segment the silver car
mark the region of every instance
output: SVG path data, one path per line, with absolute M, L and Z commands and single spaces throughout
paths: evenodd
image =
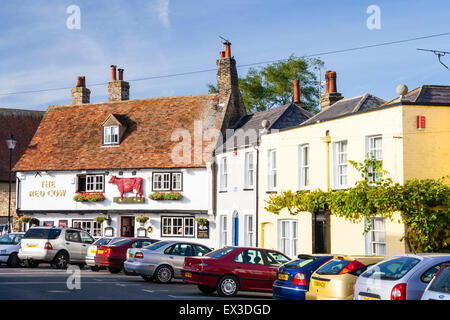
M 4 234 L 0 239 L 0 263 L 6 263 L 8 267 L 17 267 L 21 265 L 21 261 L 18 257 L 18 253 L 20 245 L 20 242 L 25 232 L 14 232 L 16 233 Z
M 70 228 L 42 227 L 33 227 L 28 230 L 22 238 L 18 256 L 20 260 L 26 261 L 29 267 L 37 267 L 42 262 L 50 263 L 54 267 L 61 269 L 67 268 L 68 263 L 83 266 L 85 265 L 85 259 L 88 248 L 95 240 L 86 232 L 82 230 Z
M 96 255 L 97 250 L 97 246 L 102 245 L 109 245 L 121 240 L 125 238 L 119 237 L 114 237 L 112 238 L 101 238 L 96 240 L 93 244 L 88 247 L 87 253 L 85 258 L 85 262 L 88 267 L 93 271 L 98 271 L 102 268 L 101 267 L 96 265 L 94 259 Z
M 124 267 L 127 272 L 140 274 L 144 280 L 149 281 L 155 280 L 162 283 L 170 282 L 174 278 L 182 278 L 181 273 L 184 263 L 185 256 L 202 256 L 213 250 L 212 249 L 200 244 L 181 241 L 161 241 L 141 249 L 128 249 L 127 254 L 127 259 L 124 263 Z
M 376 264 L 359 276 L 355 284 L 354 291 L 354 300 L 420 300 L 421 296 L 428 284 L 444 263 L 450 262 L 450 254 L 402 254 L 387 258 Z
M 450 300 L 450 264 L 444 264 L 429 284 L 425 290 L 421 300 Z

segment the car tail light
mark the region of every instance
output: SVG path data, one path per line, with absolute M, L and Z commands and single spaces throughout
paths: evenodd
M 203 262 L 200 263 L 195 266 L 197 266 L 199 270 L 203 270 L 207 265 L 208 267 L 208 264 Z
M 306 286 L 306 278 L 304 274 L 305 273 L 297 272 L 293 278 L 292 284 L 299 285 L 300 285 Z
M 44 248 L 46 250 L 52 250 L 53 248 L 50 242 L 46 242 Z
M 102 255 L 106 257 L 109 257 L 111 255 L 112 251 L 109 247 L 104 247 L 103 249 L 103 253 Z
M 143 253 L 141 252 L 136 252 L 134 256 L 134 258 L 141 259 L 145 258 L 144 257 Z
M 397 284 L 392 288 L 391 295 L 391 300 L 406 300 L 406 292 L 407 284 L 403 283 L 399 283 L 401 284 Z
M 364 265 L 360 262 L 358 260 L 354 260 L 345 267 L 343 268 L 339 274 L 345 274 L 353 271 L 360 268 L 364 267 Z

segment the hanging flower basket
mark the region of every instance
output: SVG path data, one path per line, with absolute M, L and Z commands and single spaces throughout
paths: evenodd
M 204 218 L 195 218 L 194 220 L 201 226 L 203 226 L 207 224 L 208 223 L 208 219 Z
M 184 197 L 183 196 L 181 193 L 173 191 L 169 191 L 171 192 L 155 192 L 148 196 L 151 200 L 180 200 Z
M 98 216 L 93 219 L 93 220 L 98 223 L 101 224 L 108 219 L 106 218 L 108 217 L 102 216 Z
M 149 219 L 149 217 L 147 216 L 142 215 L 137 217 L 136 216 L 136 221 L 142 225 L 144 225 Z
M 76 194 L 73 199 L 78 202 L 98 202 L 103 201 L 106 199 L 103 193 L 101 192 L 90 193 L 86 192 L 82 192 L 80 193 L 76 193 Z
M 19 221 L 25 224 L 30 222 L 32 218 L 28 216 L 21 216 L 23 217 L 19 218 Z

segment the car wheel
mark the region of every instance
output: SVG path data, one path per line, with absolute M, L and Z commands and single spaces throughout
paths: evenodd
M 155 273 L 156 275 L 155 277 L 158 282 L 162 283 L 166 283 L 170 282 L 173 277 L 173 273 L 172 269 L 168 266 L 167 265 L 163 265 L 158 268 Z
M 100 267 L 96 266 L 92 266 L 90 267 L 91 271 L 96 272 L 98 272 L 100 269 Z
M 217 291 L 220 296 L 225 297 L 232 297 L 236 295 L 239 289 L 239 283 L 236 277 L 232 276 L 224 276 L 219 282 L 217 286 Z
M 116 274 L 121 272 L 122 270 L 122 268 L 121 267 L 117 268 L 112 267 L 108 267 L 109 272 L 113 274 Z
M 21 264 L 21 262 L 19 258 L 18 257 L 17 253 L 12 253 L 9 257 L 8 261 L 7 262 L 7 266 L 11 268 L 19 267 Z
M 198 285 L 198 289 L 203 293 L 208 295 L 213 293 L 216 289 L 217 288 L 213 287 L 202 285 Z
M 53 266 L 58 269 L 66 269 L 69 262 L 69 256 L 66 252 L 62 251 L 60 252 L 58 252 L 53 261 Z
M 142 278 L 147 282 L 151 282 L 155 279 L 154 278 L 153 276 L 141 275 Z

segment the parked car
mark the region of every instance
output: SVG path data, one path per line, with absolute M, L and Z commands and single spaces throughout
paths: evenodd
M 367 270 L 368 267 L 375 264 L 383 259 L 383 257 L 365 256 L 335 256 L 334 258 L 323 265 L 312 274 L 309 289 L 306 293 L 306 300 L 353 300 L 353 289 L 355 282 L 360 274 Z
M 14 232 L 16 233 L 4 234 L 0 239 L 0 263 L 6 263 L 8 267 L 17 267 L 21 265 L 21 261 L 18 257 L 18 253 L 20 245 L 20 242 L 25 232 Z
M 25 234 L 22 239 L 18 255 L 19 259 L 27 262 L 28 267 L 37 267 L 39 263 L 46 262 L 59 269 L 66 269 L 68 264 L 77 264 L 82 268 L 85 264 L 85 259 L 88 247 L 94 242 L 94 238 L 88 233 L 82 230 L 71 228 L 47 227 L 31 227 Z
M 238 291 L 256 291 L 271 292 L 273 283 L 276 279 L 277 271 L 281 265 L 290 261 L 290 258 L 278 251 L 267 249 L 248 247 L 227 247 L 211 252 L 202 257 L 186 257 L 182 273 L 184 281 L 188 283 L 196 284 L 203 293 L 210 294 L 217 290 L 217 292 L 220 296 L 227 297 L 235 296 Z
M 158 240 L 146 238 L 125 238 L 119 241 L 105 245 L 98 245 L 96 254 L 94 258 L 95 265 L 101 267 L 107 267 L 111 273 L 118 273 L 123 270 L 124 262 L 127 256 L 127 250 L 130 248 L 142 248 L 146 246 L 150 245 L 158 241 Z M 124 273 L 127 273 L 126 269 Z
M 97 250 L 97 246 L 102 245 L 106 245 L 111 244 L 120 240 L 125 239 L 122 237 L 114 237 L 112 238 L 102 238 L 98 239 L 90 246 L 88 248 L 87 254 L 85 260 L 86 265 L 89 266 L 92 271 L 98 271 L 102 268 L 100 267 L 95 265 L 95 261 L 94 258 L 96 254 Z
M 378 263 L 369 270 L 361 274 L 356 282 L 354 290 L 354 296 L 356 300 L 419 300 L 428 284 L 444 263 L 450 262 L 450 254 L 400 254 L 388 258 Z
M 155 280 L 161 283 L 165 283 L 169 282 L 174 278 L 181 278 L 181 271 L 186 257 L 195 256 L 203 256 L 213 250 L 201 244 L 179 241 L 161 241 L 143 249 L 134 249 L 130 248 L 128 251 L 127 260 L 124 264 L 125 269 L 129 272 L 139 274 L 144 280 L 149 281 Z
M 450 300 L 450 264 L 444 264 L 441 268 L 436 274 L 431 281 L 425 290 L 422 296 L 421 300 Z
M 278 269 L 277 278 L 272 287 L 273 295 L 275 299 L 304 300 L 305 298 L 305 294 L 309 288 L 310 278 L 313 272 L 323 264 L 334 257 L 330 255 L 299 255 L 297 259 L 283 265 Z

